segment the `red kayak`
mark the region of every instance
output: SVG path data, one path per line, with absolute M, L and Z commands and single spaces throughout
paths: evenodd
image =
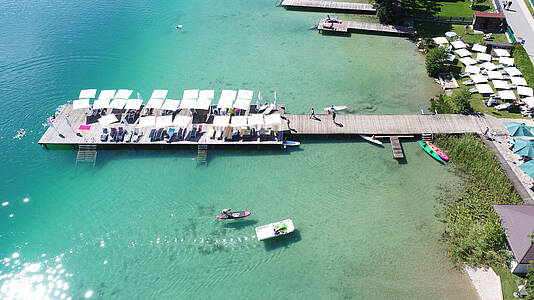
M 448 161 L 449 159 L 448 155 L 447 155 L 440 149 L 436 146 L 429 142 L 426 142 L 427 145 L 441 158 L 445 161 Z
M 249 211 L 237 211 L 235 212 L 229 212 L 226 214 L 220 214 L 215 217 L 218 219 L 234 219 L 246 217 L 250 215 L 252 213 Z

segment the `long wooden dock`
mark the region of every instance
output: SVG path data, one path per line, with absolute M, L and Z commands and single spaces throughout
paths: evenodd
M 386 25 L 378 23 L 371 23 L 351 21 L 346 21 L 340 20 L 332 22 L 332 20 L 325 19 L 321 19 L 318 24 L 317 29 L 321 32 L 330 32 L 347 33 L 350 31 L 363 32 L 380 33 L 396 35 L 413 35 L 416 31 L 413 29 L 405 26 L 393 25 Z
M 376 6 L 371 4 L 363 3 L 338 2 L 334 1 L 326 1 L 304 0 L 283 0 L 280 5 L 287 8 L 304 8 L 317 9 L 331 11 L 351 12 L 352 13 L 358 12 L 362 13 L 376 13 Z

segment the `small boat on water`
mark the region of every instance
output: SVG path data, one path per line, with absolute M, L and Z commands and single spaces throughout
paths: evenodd
M 426 152 L 432 157 L 438 161 L 442 163 L 444 163 L 443 159 L 428 145 L 425 142 L 419 141 L 419 144 L 423 149 Z
M 360 138 L 361 137 L 366 140 L 370 142 L 378 145 L 382 145 L 382 142 L 377 139 L 366 135 L 360 134 Z
M 235 212 L 229 212 L 226 214 L 220 214 L 215 217 L 218 219 L 234 219 L 246 217 L 250 215 L 252 213 L 249 211 L 237 211 Z
M 335 106 L 333 107 L 335 111 L 339 111 L 344 110 L 348 108 L 347 106 Z M 325 110 L 323 111 L 331 111 L 332 109 L 332 107 L 328 107 L 323 109 Z
M 260 241 L 268 239 L 279 236 L 288 234 L 294 231 L 295 228 L 292 220 L 290 218 L 285 220 L 281 221 L 261 226 L 255 228 L 257 239 Z
M 446 155 L 443 151 L 433 144 L 429 142 L 426 142 L 427 145 L 441 158 L 445 161 L 448 161 L 449 159 L 448 155 Z
M 296 141 L 285 141 L 281 144 L 285 147 L 289 147 L 298 146 L 300 145 L 300 142 Z

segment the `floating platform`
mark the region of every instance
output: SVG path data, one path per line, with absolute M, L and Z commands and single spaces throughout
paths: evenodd
M 287 8 L 305 8 L 318 10 L 335 11 L 357 13 L 366 13 L 375 14 L 377 10 L 375 5 L 364 3 L 337 2 L 333 1 L 324 1 L 302 0 L 283 0 L 280 5 Z
M 367 23 L 363 22 L 349 21 L 337 20 L 333 22 L 325 18 L 320 20 L 317 29 L 321 32 L 334 32 L 341 33 L 345 34 L 351 31 L 361 32 L 376 33 L 395 35 L 407 36 L 415 34 L 416 31 L 413 29 L 405 26 L 391 25 L 385 25 L 377 23 Z

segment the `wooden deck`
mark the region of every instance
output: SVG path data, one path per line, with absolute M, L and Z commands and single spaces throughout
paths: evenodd
M 286 120 L 283 130 L 290 130 L 292 135 L 343 135 L 347 134 L 354 135 L 360 134 L 371 135 L 419 135 L 423 133 L 447 133 L 452 134 L 475 133 L 483 132 L 488 123 L 487 119 L 492 117 L 484 115 L 479 116 L 473 115 L 442 114 L 436 115 L 425 114 L 403 115 L 377 115 L 355 114 L 336 114 L 336 123 L 333 122 L 331 115 L 327 114 L 316 115 L 317 119 L 310 119 L 309 115 L 297 114 L 285 114 L 285 118 L 289 121 L 289 128 Z
M 404 26 L 385 25 L 377 23 L 370 23 L 351 21 L 344 21 L 340 20 L 333 23 L 326 19 L 320 19 L 317 29 L 321 32 L 334 32 L 347 33 L 350 31 L 368 32 L 375 33 L 380 33 L 406 36 L 407 35 L 413 35 L 415 32 L 415 30 Z
M 351 12 L 353 13 L 357 12 L 372 13 L 376 13 L 376 8 L 374 5 L 365 3 L 355 3 L 345 2 L 325 1 L 302 0 L 283 0 L 280 5 L 289 8 L 308 8 L 325 10 L 332 11 L 336 11 Z

